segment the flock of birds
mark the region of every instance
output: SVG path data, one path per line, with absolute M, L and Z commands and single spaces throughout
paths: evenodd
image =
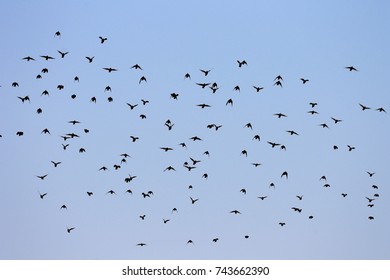
M 190 157 L 181 166 L 190 172 L 195 169 L 201 167 L 202 161 L 212 157 L 212 151 L 205 150 L 201 158 Z M 26 56 L 22 58 L 25 62 L 33 63 L 40 58 L 45 61 L 63 59 L 67 59 L 69 52 L 58 50 L 58 56 L 45 55 L 35 56 Z M 67 151 L 70 146 L 77 143 L 77 139 L 83 137 L 80 133 L 70 132 L 59 136 L 63 139 L 59 148 Z M 211 94 L 216 94 L 220 88 L 217 82 L 197 82 L 194 86 L 206 90 L 210 90 Z M 374 192 L 370 197 L 366 195 L 367 207 L 372 208 L 379 199 L 378 186 L 373 183 L 372 188 Z M 111 167 L 116 171 L 125 168 L 127 162 L 131 157 L 130 153 L 125 152 L 120 155 L 120 161 Z M 39 104 L 39 97 L 23 96 L 15 96 L 24 104 Z M 139 106 L 147 106 L 152 100 L 141 99 L 141 103 L 127 103 L 123 105 L 128 107 L 131 112 Z M 387 113 L 383 107 L 373 108 L 363 104 L 355 104 L 363 111 L 374 110 L 380 113 Z M 267 140 L 268 147 L 286 151 L 288 147 L 284 144 Z M 320 114 L 316 111 L 317 102 L 309 102 L 307 114 L 312 115 Z M 284 81 L 282 75 L 277 75 L 273 82 L 273 86 L 283 88 Z M 202 198 L 190 194 L 188 198 L 188 204 L 196 206 Z M 169 131 L 174 131 L 176 127 L 172 120 L 168 119 L 162 124 Z M 151 198 L 156 194 L 151 190 L 138 193 L 143 199 Z M 66 225 L 63 230 L 69 234 L 76 232 L 79 226 L 71 225 Z M 137 175 L 130 175 L 122 179 L 125 184 L 131 186 Z M 209 123 L 206 128 L 217 131 L 223 128 L 222 124 Z M 49 72 L 49 68 L 43 68 L 40 73 L 36 75 L 36 79 L 41 80 Z M 212 69 L 200 69 L 201 76 L 209 78 L 212 74 Z M 326 176 L 322 174 L 319 178 L 325 188 L 331 187 Z M 73 119 L 67 122 L 73 127 L 80 126 L 84 121 Z M 300 207 L 292 205 L 290 209 L 300 215 L 306 212 Z M 163 146 L 157 148 L 167 153 L 177 149 L 176 147 Z M 206 103 L 193 104 L 201 109 L 206 110 L 213 106 Z M 142 140 L 136 135 L 129 135 L 129 144 Z M 62 160 L 52 160 L 51 163 L 54 168 L 61 168 Z M 102 67 L 102 70 L 111 73 L 119 71 L 116 67 Z M 245 60 L 237 60 L 237 67 L 241 68 L 249 66 Z M 162 172 L 177 172 L 177 167 L 169 165 Z M 253 91 L 257 93 L 262 92 L 264 86 L 252 85 Z M 288 221 L 281 220 L 274 223 L 281 227 L 288 227 Z M 135 64 L 129 68 L 142 73 L 143 69 L 139 64 Z M 188 141 L 207 141 L 196 135 L 188 138 Z M 300 137 L 299 133 L 294 130 L 285 130 L 292 137 Z M 179 100 L 179 93 L 170 93 L 169 98 L 175 101 Z M 243 213 L 238 209 L 232 209 L 226 214 L 239 215 Z M 166 224 L 170 222 L 174 217 L 161 217 L 161 223 Z M 108 39 L 100 35 L 96 43 L 106 44 Z M 277 119 L 287 118 L 286 114 L 280 112 L 273 114 Z M 279 177 L 288 181 L 289 177 L 288 171 L 283 171 Z M 36 178 L 43 181 L 48 177 L 49 173 L 36 175 Z M 94 63 L 94 56 L 85 56 L 85 63 Z M 147 78 L 142 74 L 137 84 L 148 83 Z M 242 188 L 237 190 L 238 195 L 247 195 L 247 188 Z M 263 141 L 263 137 L 256 133 L 251 141 Z M 118 195 L 114 189 L 105 190 L 105 195 Z M 48 199 L 48 192 L 39 193 L 38 199 Z M 235 106 L 234 100 L 230 98 L 225 102 L 225 106 Z M 112 168 L 105 165 L 96 170 L 100 172 L 108 171 Z M 346 71 L 353 72 L 359 71 L 353 66 L 345 66 Z M 184 73 L 183 78 L 192 84 L 190 73 Z M 128 195 L 136 195 L 132 188 L 127 188 L 124 193 Z M 51 135 L 50 128 L 44 128 L 40 133 L 46 135 Z M 88 191 L 83 194 L 93 200 L 94 191 Z M 336 125 L 342 122 L 342 119 L 331 117 L 332 122 Z M 309 79 L 303 77 L 299 79 L 303 85 L 310 83 Z M 256 197 L 261 201 L 269 199 L 269 195 L 261 195 Z M 253 130 L 253 126 L 250 122 L 243 125 L 245 129 Z M 67 203 L 58 206 L 61 211 L 69 209 Z M 142 240 L 134 244 L 138 246 L 147 246 L 147 242 Z M 296 194 L 297 203 L 305 198 L 303 194 Z M 139 220 L 147 220 L 147 214 L 139 213 Z M 182 148 L 189 150 L 185 141 L 177 144 Z M 248 157 L 248 152 L 245 148 L 239 154 L 243 157 Z M 39 107 L 35 110 L 37 114 L 44 114 L 44 108 Z M 174 207 L 170 210 L 173 215 L 180 213 L 178 208 Z M 202 172 L 201 178 L 207 180 L 210 175 L 206 172 Z M 14 81 L 9 85 L 13 88 L 19 88 L 19 83 Z M 252 167 L 259 168 L 263 163 L 251 162 Z M 44 90 L 41 94 L 41 98 L 50 95 L 48 90 Z M 356 150 L 354 146 L 349 145 L 345 148 L 350 152 Z M 105 86 L 104 92 L 113 92 L 111 86 Z M 24 132 L 20 130 L 15 132 L 18 137 L 24 136 Z M 80 147 L 77 152 L 86 153 L 86 147 Z M 98 97 L 92 96 L 89 102 L 96 103 Z M 328 123 L 319 124 L 321 128 L 329 128 Z M 83 128 L 82 133 L 86 134 L 90 133 L 89 128 Z M 343 199 L 348 197 L 348 192 L 339 194 Z M 367 171 L 367 176 L 374 177 L 375 172 Z M 56 89 L 63 90 L 66 86 L 59 84 Z M 147 119 L 146 114 L 139 114 L 140 119 Z M 210 242 L 218 242 L 220 237 L 214 237 Z M 58 30 L 54 36 L 61 39 L 61 34 Z M 74 82 L 79 83 L 81 78 L 74 76 Z M 241 88 L 237 85 L 232 89 L 239 92 Z M 187 244 L 196 244 L 192 239 L 188 239 Z M 269 189 L 275 188 L 275 184 L 270 182 Z M 113 102 L 113 97 L 108 97 L 107 102 Z M 76 94 L 71 94 L 70 98 L 77 99 Z M 367 219 L 374 220 L 374 216 L 370 214 Z M 314 219 L 314 215 L 309 215 L 307 219 Z M 13 137 L 10 135 L 0 135 L 0 137 Z M 338 150 L 338 146 L 334 144 L 333 149 Z M 193 188 L 190 184 L 187 189 L 191 190 Z M 246 234 L 244 238 L 248 239 L 250 236 Z M 157 173 L 150 176 L 159 176 Z

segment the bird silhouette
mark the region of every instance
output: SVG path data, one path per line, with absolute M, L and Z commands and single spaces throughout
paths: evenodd
M 48 194 L 46 193 L 42 193 L 44 194 L 39 193 L 41 199 L 42 199 Z
M 46 55 L 41 55 L 40 57 L 44 58 L 46 61 L 49 60 L 53 60 L 54 58 L 50 56 Z
M 76 228 L 75 227 L 71 227 L 69 228 L 68 226 L 67 231 L 68 233 L 72 233 L 70 232 L 72 231 Z
M 371 109 L 370 107 L 363 105 L 359 103 L 360 106 L 362 110 L 363 111 Z
M 283 117 L 287 117 L 285 114 L 281 113 L 275 113 L 277 114 L 273 114 L 279 118 Z
M 184 76 L 184 79 L 191 79 L 191 75 L 188 73 L 187 72 Z
M 348 66 L 344 68 L 348 69 L 350 71 L 359 71 L 353 66 Z
M 109 72 L 110 73 L 114 71 L 119 71 L 117 69 L 109 67 L 104 67 L 106 68 L 101 68 Z
M 94 58 L 94 57 L 95 56 L 91 57 L 86 56 L 85 58 L 87 59 L 89 63 L 92 63 Z
M 147 82 L 147 80 L 145 76 L 142 76 L 139 80 L 139 84 L 142 82 Z
M 381 108 L 374 109 L 377 111 L 387 113 L 383 107 L 379 107 Z
M 206 70 L 200 69 L 200 71 L 205 75 L 203 76 L 207 76 L 212 69 L 208 70 Z
M 216 238 L 212 239 L 213 242 L 216 243 L 219 239 L 220 238 Z
M 108 39 L 101 36 L 99 36 L 99 37 L 101 44 L 102 44 Z
M 139 243 L 135 245 L 138 246 L 142 246 L 140 247 L 147 246 L 147 244 L 145 243 Z
M 165 224 L 169 222 L 171 220 L 169 219 L 163 219 L 163 223 Z
M 65 204 L 61 206 L 60 209 L 60 210 L 64 209 L 67 210 L 68 209 L 66 205 Z
M 259 196 L 261 197 L 256 197 L 262 200 L 266 199 L 268 196 Z
M 282 227 L 286 225 L 286 223 L 284 222 L 279 222 L 279 225 Z
M 375 172 L 372 172 L 372 173 L 368 171 L 365 172 L 370 176 L 368 177 L 373 177 L 371 176 L 375 175 Z
M 290 134 L 291 135 L 298 135 L 296 136 L 300 135 L 296 132 L 292 130 L 287 130 L 286 132 Z
M 308 79 L 300 78 L 300 79 L 304 85 L 305 84 L 310 81 Z
M 247 192 L 245 188 L 241 188 L 243 189 L 240 189 L 240 192 L 244 194 L 247 194 Z
M 110 190 L 105 193 L 107 194 L 115 194 L 116 196 L 116 192 L 112 190 Z
M 57 162 L 51 161 L 51 163 L 55 166 L 53 167 L 57 167 L 60 163 L 61 165 L 61 162 Z
M 285 176 L 287 180 L 288 178 L 288 173 L 289 172 L 285 171 L 281 174 L 281 178 L 283 178 L 283 176 Z
M 30 60 L 35 61 L 35 59 L 29 56 L 22 58 L 22 60 L 30 61 L 32 61 Z
M 228 99 L 226 103 L 225 104 L 226 106 L 229 105 L 233 106 L 233 100 L 232 99 Z
M 93 194 L 93 192 L 87 192 L 88 197 L 89 196 L 92 196 Z
M 297 212 L 301 213 L 302 211 L 302 209 L 295 207 L 290 208 L 295 211 L 296 212 Z
M 264 87 L 260 87 L 254 86 L 252 87 L 257 91 L 255 92 L 259 92 L 264 89 Z
M 202 87 L 203 88 L 204 88 L 210 85 L 210 83 L 195 83 L 198 85 Z
M 300 195 L 295 196 L 300 200 L 304 199 L 303 198 L 303 195 L 299 196 Z
M 237 214 L 241 214 L 241 212 L 237 210 L 233 210 L 231 211 L 230 212 L 230 213 Z
M 210 105 L 206 104 L 202 103 L 204 104 L 199 104 L 195 106 L 197 106 L 202 108 L 202 109 L 206 108 L 211 107 Z
M 136 69 L 143 70 L 141 66 L 138 64 L 136 64 L 132 66 L 131 69 Z
M 238 65 L 240 68 L 244 65 L 248 65 L 246 61 L 244 60 L 241 61 L 237 60 Z
M 64 52 L 57 50 L 58 52 L 61 56 L 61 58 L 63 58 L 70 52 Z
M 355 149 L 355 147 L 348 145 L 347 146 L 349 151 L 351 151 Z
M 334 122 L 336 124 L 342 121 L 342 120 L 331 117 L 331 118 Z
M 49 175 L 47 174 L 43 175 L 37 175 L 36 177 L 42 180 L 43 180 Z
M 200 199 L 196 198 L 198 199 L 192 199 L 194 198 L 190 197 L 192 205 L 193 204 L 194 204 Z

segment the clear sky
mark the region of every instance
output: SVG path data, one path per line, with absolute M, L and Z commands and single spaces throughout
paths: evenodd
M 1 1 L 0 6 L 1 69 L 0 84 L 0 220 L 0 259 L 390 259 L 389 186 L 388 174 L 390 127 L 389 114 L 375 109 L 390 109 L 390 101 L 387 82 L 390 75 L 389 6 L 388 1 L 234 1 L 90 1 Z M 195 83 L 215 83 L 219 88 L 215 93 Z M 80 136 L 64 141 L 60 136 L 72 133 Z M 281 87 L 273 84 L 278 74 L 283 78 Z M 268 142 L 284 145 L 287 149 L 273 148 Z M 189 171 L 183 165 L 184 161 L 196 168 Z M 130 175 L 136 177 L 129 184 L 123 180 Z M 174 124 L 170 131 L 165 124 L 168 119 Z M 219 129 L 206 127 L 211 124 L 222 125 Z M 123 152 L 131 156 L 121 163 Z M 197 104 L 207 104 L 212 107 L 201 109 Z M 240 68 L 236 60 L 248 62 Z M 359 71 L 348 71 L 347 66 L 353 66 Z M 199 69 L 212 70 L 205 76 Z M 359 103 L 372 108 L 363 111 Z M 132 143 L 130 136 L 136 136 L 140 139 Z M 130 68 L 138 63 L 143 70 Z M 159 147 L 169 147 L 174 149 L 166 152 Z M 289 135 L 288 130 L 296 131 L 299 135 Z M 177 171 L 164 171 L 170 165 Z M 196 135 L 203 141 L 189 140 Z M 194 166 L 190 158 L 201 161 Z M 58 51 L 68 52 L 63 59 Z M 41 55 L 56 58 L 46 61 Z M 55 168 L 51 161 L 62 162 Z M 118 69 L 110 73 L 102 68 Z M 264 87 L 258 93 L 253 86 Z M 260 135 L 260 141 L 253 140 L 254 135 Z M 172 93 L 178 94 L 177 100 L 170 97 Z M 148 82 L 138 82 L 143 75 Z M 142 197 L 150 190 L 154 195 Z M 36 61 L 21 60 L 28 56 Z M 89 64 L 86 56 L 95 58 Z M 234 106 L 225 104 L 231 98 Z M 138 106 L 131 110 L 127 103 Z M 46 127 L 51 134 L 41 133 Z M 102 45 L 99 36 L 107 39 Z M 72 119 L 81 122 L 72 126 Z M 29 96 L 30 101 L 17 98 Z M 140 99 L 150 101 L 145 106 Z M 288 116 L 278 118 L 278 112 Z M 98 171 L 105 165 L 108 171 Z M 183 78 L 188 72 L 192 79 Z M 313 109 L 309 102 L 318 103 Z M 178 145 L 186 142 L 187 149 Z M 343 120 L 336 124 L 332 118 Z M 43 181 L 37 177 L 47 174 Z M 192 204 L 190 197 L 199 200 Z M 65 151 L 62 144 L 70 144 Z M 288 171 L 288 179 L 281 174 Z M 237 209 L 241 214 L 229 213 Z M 49 73 L 40 73 L 46 67 Z

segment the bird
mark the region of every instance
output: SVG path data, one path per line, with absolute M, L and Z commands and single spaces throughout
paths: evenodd
M 138 216 L 142 219 L 140 220 L 144 220 L 146 216 L 145 214 L 143 215 Z
M 245 155 L 247 158 L 247 151 L 246 150 L 242 150 L 241 153 L 241 155 Z
M 177 100 L 179 95 L 180 94 L 175 93 L 171 93 L 170 95 L 170 99 L 171 98 L 175 100 Z
M 318 114 L 319 114 L 317 111 L 313 110 L 307 112 L 311 114 L 311 115 Z
M 109 169 L 105 166 L 102 166 L 101 169 L 100 167 L 98 171 L 106 171 Z
M 331 118 L 334 122 L 336 124 L 342 121 L 342 120 L 334 118 L 335 117 L 331 117 Z
M 21 59 L 23 60 L 32 61 L 30 60 L 35 61 L 35 59 L 33 58 L 34 57 L 28 56 Z
M 163 223 L 165 224 L 169 222 L 171 220 L 169 219 L 163 219 Z
M 309 81 L 308 79 L 300 78 L 300 79 L 304 85 L 306 83 Z
M 139 243 L 135 245 L 138 246 L 142 246 L 140 247 L 147 246 L 147 244 L 145 243 Z
M 256 135 L 251 139 L 254 140 L 260 141 L 260 135 Z
M 64 52 L 57 50 L 58 52 L 61 56 L 61 58 L 63 58 L 70 52 Z
M 320 124 L 318 125 L 321 126 L 323 128 L 329 128 L 327 124 L 325 123 Z
M 24 132 L 23 131 L 20 131 L 16 132 L 16 135 L 19 136 L 23 136 L 24 134 Z
M 261 163 L 250 163 L 254 166 L 257 167 L 261 165 Z
M 30 103 L 30 99 L 29 96 L 19 97 L 18 95 L 18 100 L 19 98 L 22 102 L 23 104 L 25 101 L 29 101 Z
M 57 162 L 51 161 L 51 163 L 55 166 L 53 167 L 57 167 L 60 163 L 61 165 L 61 162 Z
M 132 110 L 138 106 L 138 104 L 135 104 L 133 105 L 129 103 L 126 103 L 130 108 Z
M 168 171 L 176 171 L 174 167 L 170 166 L 169 166 L 163 170 L 165 171 L 163 172 Z
M 101 36 L 99 36 L 99 37 L 101 44 L 102 44 L 108 39 Z
M 285 176 L 287 180 L 288 178 L 288 173 L 289 172 L 285 171 L 281 174 L 281 178 L 283 178 L 283 176 Z
M 139 84 L 142 82 L 147 82 L 147 80 L 145 76 L 142 76 L 139 80 Z
M 302 211 L 302 209 L 296 207 L 292 207 L 291 209 L 297 212 L 301 213 Z
M 237 85 L 232 89 L 235 91 L 240 91 L 240 87 Z
M 184 79 L 191 79 L 191 75 L 188 73 L 187 72 L 184 76 Z
M 174 150 L 172 149 L 174 148 L 166 147 L 161 147 L 159 148 L 165 151 L 166 152 Z
M 42 133 L 46 134 L 50 134 L 50 131 L 46 128 L 42 130 L 41 135 Z
M 244 128 L 248 128 L 252 130 L 253 130 L 253 128 L 251 123 L 248 123 L 244 125 Z
M 371 176 L 375 175 L 375 172 L 372 172 L 372 173 L 368 171 L 365 172 L 370 176 L 368 177 L 373 177 Z
M 257 91 L 255 92 L 259 92 L 259 91 L 264 89 L 264 87 L 253 86 L 253 88 Z
M 132 66 L 131 69 L 136 69 L 143 70 L 141 66 L 138 64 L 136 64 Z
M 109 72 L 110 73 L 114 71 L 119 71 L 117 69 L 109 67 L 104 67 L 106 68 L 101 68 Z
M 281 113 L 275 113 L 277 114 L 273 114 L 279 118 L 283 117 L 287 117 L 285 114 Z
M 202 87 L 203 88 L 204 88 L 210 85 L 210 83 L 195 83 L 198 85 Z
M 303 198 L 303 195 L 299 196 L 300 195 L 295 196 L 300 200 L 304 199 Z
M 10 85 L 13 87 L 19 87 L 19 86 L 18 82 L 14 82 Z
M 80 124 L 80 121 L 74 120 L 69 121 L 67 122 L 73 124 L 71 125 Z
M 191 240 L 189 240 L 188 239 L 187 244 L 193 244 L 195 243 Z
M 200 69 L 201 73 L 202 72 L 206 77 L 212 69 L 208 70 L 206 70 Z
M 53 60 L 54 58 L 50 56 L 46 55 L 41 55 L 40 57 L 44 58 L 46 61 L 49 60 Z
M 63 148 L 63 150 L 66 150 L 69 145 L 70 144 L 63 145 L 65 144 L 62 144 Z
M 190 197 L 192 205 L 193 204 L 194 204 L 200 199 L 196 198 L 198 199 L 192 199 L 194 198 Z
M 366 197 L 366 198 L 370 204 L 372 202 L 376 199 L 374 198 L 372 198 Z
M 124 192 L 126 193 L 133 194 L 132 190 L 130 189 L 128 189 Z
M 319 104 L 315 102 L 310 102 L 309 105 L 313 108 Z
M 132 140 L 132 142 L 137 142 L 135 141 L 139 140 L 139 137 L 134 136 L 130 136 L 130 137 Z
M 282 227 L 286 225 L 286 223 L 284 222 L 279 222 L 279 225 Z
M 65 204 L 61 206 L 60 209 L 60 210 L 64 209 L 67 210 L 67 206 Z
M 281 82 L 282 81 L 278 80 L 273 84 L 276 86 L 278 86 L 283 87 Z
M 201 160 L 197 160 L 192 158 L 191 156 L 190 159 L 191 160 L 193 165 L 197 165 L 196 164 L 201 162 Z
M 327 181 L 327 179 L 325 175 L 321 176 L 319 180 L 321 181 L 322 180 Z
M 54 37 L 61 37 L 61 35 L 60 31 L 56 31 L 54 35 Z
M 150 102 L 147 100 L 141 99 L 141 103 L 142 102 L 144 106 Z
M 202 139 L 197 136 L 192 136 L 194 137 L 189 138 L 190 140 L 197 141 L 204 141 Z
M 375 109 L 376 111 L 381 112 L 387 113 L 383 107 L 382 107 Z
M 74 227 L 70 227 L 72 228 L 67 227 L 67 232 L 70 233 L 72 233 L 70 232 L 76 228 Z
M 272 146 L 272 148 L 273 148 L 277 146 L 280 146 L 281 144 L 276 143 L 268 141 L 266 142 Z
M 111 93 L 112 90 L 110 86 L 106 86 L 104 90 L 105 91 L 110 91 Z
M 370 220 L 374 220 L 374 217 L 373 216 L 369 216 L 368 219 Z
M 89 63 L 92 63 L 94 58 L 94 56 L 92 57 L 86 56 L 85 58 L 87 59 Z
M 211 240 L 215 243 L 220 239 L 218 238 L 214 238 Z
M 378 186 L 376 185 L 372 185 L 373 190 L 374 189 L 378 189 Z
M 206 108 L 211 107 L 210 105 L 206 104 L 202 103 L 204 104 L 199 104 L 195 106 L 197 106 L 202 108 L 202 109 Z
M 360 106 L 362 110 L 363 111 L 371 109 L 370 107 L 364 105 L 359 103 Z
M 341 193 L 342 196 L 345 197 L 349 194 L 346 193 Z
M 49 175 L 47 174 L 43 175 L 37 175 L 36 177 L 42 180 L 43 180 Z
M 245 188 L 241 188 L 243 189 L 240 189 L 240 192 L 244 194 L 248 193 L 247 192 Z
M 232 99 L 228 99 L 226 103 L 225 104 L 226 106 L 229 105 L 233 106 L 233 100 Z
M 48 73 L 48 69 L 47 68 L 43 68 L 41 71 L 41 73 Z
M 111 190 L 110 190 L 105 193 L 107 194 L 115 194 L 116 195 L 115 191 Z
M 48 194 L 46 193 L 42 193 L 44 194 L 39 193 L 41 199 L 42 199 Z
M 348 145 L 347 146 L 349 151 L 351 151 L 355 149 L 355 147 Z
M 268 196 L 258 196 L 260 197 L 256 197 L 262 200 L 266 199 Z
M 244 60 L 241 61 L 237 60 L 238 65 L 240 68 L 244 65 L 248 65 L 246 61 Z
M 287 130 L 286 132 L 290 134 L 291 135 L 298 135 L 296 136 L 300 135 L 296 132 L 292 130 Z
M 348 66 L 344 68 L 348 69 L 350 71 L 359 71 L 353 66 Z
M 93 194 L 93 192 L 87 192 L 88 197 L 89 196 L 92 196 Z
M 237 214 L 241 214 L 241 212 L 237 210 L 233 210 L 231 211 L 230 212 L 230 213 Z

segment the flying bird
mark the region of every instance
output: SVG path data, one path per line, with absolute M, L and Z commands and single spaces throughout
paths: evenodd
M 344 68 L 348 69 L 350 71 L 359 71 L 353 66 L 348 66 Z
M 246 61 L 244 60 L 241 61 L 237 60 L 238 65 L 240 68 L 244 65 L 248 65 Z
M 108 39 L 101 36 L 99 36 L 99 37 L 101 44 L 102 44 Z

